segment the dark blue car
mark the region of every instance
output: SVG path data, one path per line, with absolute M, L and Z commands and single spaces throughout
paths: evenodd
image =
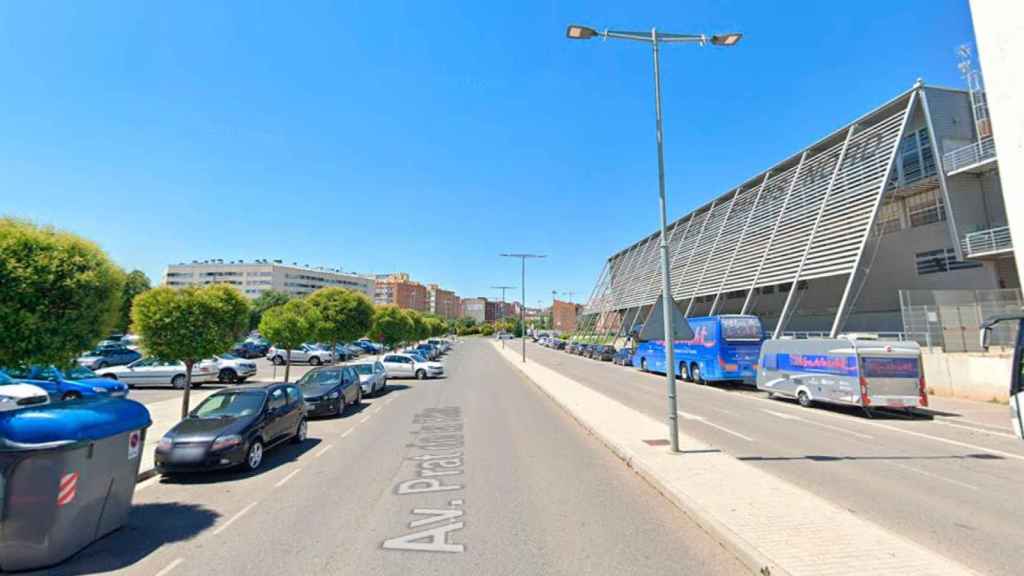
M 2 371 L 17 381 L 35 385 L 45 389 L 53 401 L 95 397 L 125 397 L 128 393 L 127 385 L 119 381 L 97 376 L 92 370 L 81 366 L 75 366 L 66 371 L 53 366 L 44 366 L 34 365 L 29 367 L 5 368 Z

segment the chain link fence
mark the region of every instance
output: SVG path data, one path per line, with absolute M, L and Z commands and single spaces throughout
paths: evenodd
M 985 318 L 998 313 L 1020 312 L 1023 304 L 1020 289 L 1000 289 L 996 290 L 899 290 L 901 312 L 905 336 L 930 349 L 936 347 L 948 352 L 981 352 L 979 337 L 980 324 Z M 991 347 L 1012 347 L 1017 337 L 1016 324 L 1002 322 L 993 329 L 990 340 Z

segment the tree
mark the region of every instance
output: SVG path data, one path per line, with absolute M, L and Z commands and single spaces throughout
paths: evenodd
M 410 309 L 407 309 L 403 312 L 409 317 L 413 324 L 413 330 L 408 339 L 417 341 L 428 337 L 428 328 L 423 315 L 418 311 Z
M 185 364 L 186 370 L 182 407 L 182 419 L 188 415 L 192 372 L 193 366 L 201 360 L 226 351 L 246 329 L 250 312 L 249 302 L 237 289 L 228 285 L 212 285 L 203 287 L 188 287 L 178 290 L 167 287 L 160 287 L 141 293 L 134 299 L 132 307 L 132 325 L 140 337 L 142 348 L 150 355 L 166 361 L 180 361 Z
M 321 320 L 318 310 L 303 299 L 293 299 L 281 305 L 270 308 L 263 312 L 259 327 L 259 332 L 275 346 L 286 350 L 285 382 L 289 381 L 291 350 L 297 348 L 307 341 L 314 339 L 320 326 Z
M 389 347 L 414 337 L 415 327 L 411 318 L 396 306 L 392 305 L 379 306 L 375 311 L 374 319 L 370 332 L 374 339 L 382 342 Z
M 267 309 L 287 303 L 292 297 L 289 293 L 272 290 L 268 290 L 259 294 L 252 302 L 252 308 L 249 326 L 249 331 L 258 329 L 262 315 Z
M 23 364 L 66 364 L 84 350 L 90 348 L 110 332 L 116 323 L 124 275 L 98 246 L 76 235 L 10 218 L 0 218 L 0 365 L 13 366 Z
M 351 341 L 363 336 L 367 333 L 373 323 L 374 309 L 372 302 L 363 294 L 337 287 L 320 288 L 305 300 L 319 313 L 320 321 L 316 336 L 318 340 L 331 343 L 333 353 L 339 341 Z
M 115 329 L 122 333 L 128 333 L 131 323 L 131 314 L 132 304 L 135 297 L 151 288 L 150 280 L 144 272 L 136 269 L 131 271 L 125 276 L 125 280 L 122 292 L 121 303 L 119 313 L 119 319 Z
M 484 324 L 479 327 L 479 332 L 481 335 L 488 336 L 492 335 L 494 332 L 494 327 L 490 324 Z

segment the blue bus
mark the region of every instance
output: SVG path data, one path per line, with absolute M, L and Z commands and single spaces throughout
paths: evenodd
M 674 347 L 676 375 L 684 380 L 697 383 L 721 381 L 742 381 L 751 385 L 755 381 L 757 364 L 763 337 L 763 327 L 758 317 L 746 315 L 720 315 L 716 316 L 686 318 L 694 334 L 693 339 L 676 341 Z M 632 360 L 633 366 L 644 371 L 666 373 L 664 344 L 662 340 L 640 342 Z

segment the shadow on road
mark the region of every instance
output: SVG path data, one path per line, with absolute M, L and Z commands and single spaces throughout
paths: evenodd
M 92 544 L 62 564 L 40 571 L 19 574 L 78 575 L 110 572 L 131 566 L 139 562 L 164 545 L 191 539 L 213 526 L 220 514 L 197 504 L 171 502 L 167 503 L 150 503 L 133 506 L 129 519 L 123 527 Z
M 251 477 L 266 473 L 297 460 L 300 456 L 316 447 L 323 440 L 309 436 L 305 441 L 297 445 L 287 441 L 265 452 L 262 464 L 256 471 L 250 472 L 239 469 L 204 472 L 197 472 L 168 476 L 161 476 L 160 484 L 205 484 L 234 481 Z

